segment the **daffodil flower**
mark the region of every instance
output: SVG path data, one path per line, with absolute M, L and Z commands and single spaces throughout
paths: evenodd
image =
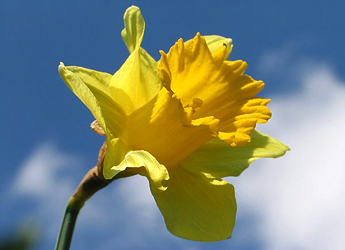
M 266 106 L 270 101 L 256 96 L 264 86 L 263 81 L 257 81 L 244 73 L 247 65 L 244 61 L 226 61 L 232 49 L 232 40 L 218 36 L 202 36 L 198 33 L 194 38 L 186 42 L 181 39 L 174 45 L 167 54 L 161 51 L 161 58 L 158 64 L 141 46 L 145 28 L 145 23 L 139 8 L 133 6 L 126 10 L 124 17 L 125 27 L 121 34 L 130 54 L 123 65 L 114 75 L 74 66 L 65 66 L 61 63 L 59 70 L 61 77 L 69 87 L 91 111 L 106 136 L 107 151 L 103 165 L 103 175 L 107 180 L 126 173 L 143 175 L 148 178 L 152 194 L 164 217 L 167 228 L 174 235 L 191 240 L 200 241 L 217 241 L 230 238 L 235 224 L 236 204 L 233 186 L 221 178 L 228 176 L 239 176 L 256 158 L 282 156 L 289 148 L 275 139 L 254 130 L 257 123 L 264 123 L 271 117 L 271 112 Z

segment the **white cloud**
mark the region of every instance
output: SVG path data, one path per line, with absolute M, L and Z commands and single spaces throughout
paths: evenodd
M 59 178 L 59 173 L 63 172 L 76 165 L 80 164 L 79 160 L 75 156 L 63 152 L 58 149 L 57 146 L 52 143 L 43 143 L 32 152 L 19 168 L 19 172 L 14 182 L 14 186 L 13 187 L 14 191 L 20 194 L 32 196 L 39 198 L 54 194 L 57 188 L 59 189 L 59 193 L 65 193 L 72 190 L 71 183 L 67 182 L 68 176 L 65 178 Z
M 289 43 L 291 44 L 287 44 L 281 48 L 279 48 L 273 49 L 267 52 L 263 55 L 262 56 L 258 65 L 258 70 L 261 72 L 272 75 L 279 75 L 280 73 L 285 71 L 287 63 L 291 66 L 296 53 L 299 48 L 295 43 Z
M 73 154 L 65 152 L 59 149 L 58 146 L 50 142 L 44 142 L 33 150 L 27 157 L 19 167 L 13 182 L 13 186 L 9 189 L 9 196 L 12 202 L 7 205 L 9 210 L 14 207 L 23 206 L 20 216 L 25 220 L 29 217 L 39 227 L 43 229 L 41 237 L 42 239 L 43 249 L 47 248 L 51 243 L 55 241 L 62 219 L 63 213 L 68 200 L 73 193 L 78 183 L 77 178 L 82 179 L 82 173 L 79 177 L 76 173 L 80 169 L 82 161 L 79 157 Z
M 274 97 L 270 107 L 273 112 L 272 120 L 268 124 L 259 127 L 259 130 L 278 138 L 291 147 L 291 151 L 285 156 L 277 160 L 259 160 L 239 178 L 230 180 L 235 184 L 239 205 L 239 216 L 246 216 L 245 211 L 251 211 L 259 216 L 259 221 L 256 230 L 257 237 L 264 241 L 265 245 L 264 249 L 281 250 L 303 249 L 324 250 L 336 250 L 345 248 L 345 212 L 345 198 L 344 194 L 345 186 L 345 161 L 343 155 L 345 151 L 345 134 L 344 130 L 345 118 L 343 111 L 345 104 L 345 83 L 338 79 L 329 65 L 320 62 L 305 61 L 299 63 L 300 73 L 295 81 L 301 81 L 302 90 L 291 95 Z

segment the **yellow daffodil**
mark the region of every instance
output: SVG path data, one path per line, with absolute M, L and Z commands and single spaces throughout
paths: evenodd
M 275 139 L 254 130 L 257 123 L 264 123 L 271 117 L 271 112 L 266 106 L 270 100 L 255 97 L 265 84 L 244 74 L 246 63 L 242 61 L 226 61 L 232 49 L 232 40 L 218 36 L 202 36 L 198 33 L 192 40 L 185 42 L 181 39 L 171 48 L 168 54 L 162 52 L 159 64 L 140 46 L 144 35 L 145 23 L 138 7 L 131 6 L 124 15 L 125 27 L 121 34 L 130 54 L 121 68 L 113 75 L 79 67 L 60 65 L 59 70 L 62 79 L 90 110 L 106 135 L 107 151 L 103 165 L 103 174 L 106 179 L 112 179 L 122 175 L 142 174 L 148 178 L 151 191 L 159 208 L 163 215 L 168 229 L 174 235 L 195 241 L 217 241 L 231 237 L 236 215 L 236 204 L 233 186 L 220 178 L 228 176 L 239 176 L 256 158 L 282 156 L 288 149 L 285 145 Z

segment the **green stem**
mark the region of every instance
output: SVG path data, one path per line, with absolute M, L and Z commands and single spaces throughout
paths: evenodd
M 83 206 L 86 201 L 95 193 L 106 186 L 111 182 L 106 180 L 101 176 L 99 174 L 97 167 L 95 167 L 89 171 L 79 185 L 73 196 L 70 199 L 67 206 L 59 234 L 56 245 L 55 250 L 69 250 L 71 243 L 74 229 L 79 212 Z
M 75 202 L 72 197 L 69 202 L 67 206 L 63 220 L 61 227 L 56 245 L 55 250 L 69 250 L 70 248 L 71 243 L 73 235 L 74 228 L 76 223 L 77 217 L 81 208 L 82 208 L 83 204 L 80 204 L 80 202 Z
M 128 169 L 120 173 L 110 180 L 105 180 L 103 176 L 103 163 L 107 148 L 105 142 L 100 150 L 99 155 L 98 162 L 97 166 L 93 168 L 88 172 L 80 183 L 76 190 L 74 194 L 70 199 L 67 206 L 61 227 L 57 241 L 56 245 L 55 250 L 69 250 L 71 243 L 74 229 L 78 215 L 85 202 L 94 194 L 101 189 L 105 187 L 109 184 L 116 179 L 120 178 L 129 177 L 138 173 L 132 169 Z

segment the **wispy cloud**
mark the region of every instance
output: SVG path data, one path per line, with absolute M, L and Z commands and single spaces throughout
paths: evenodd
M 18 168 L 18 172 L 13 181 L 13 185 L 9 189 L 8 195 L 11 201 L 7 206 L 8 214 L 12 216 L 11 210 L 15 207 L 22 207 L 21 213 L 15 217 L 21 217 L 24 221 L 28 218 L 37 226 L 41 226 L 42 237 L 42 249 L 53 246 L 59 228 L 65 207 L 69 198 L 73 193 L 79 180 L 82 176 L 78 176 L 77 172 L 81 169 L 82 160 L 80 156 L 63 151 L 55 144 L 51 142 L 44 142 L 34 148 Z
M 15 193 L 41 198 L 49 196 L 55 193 L 57 188 L 59 189 L 59 194 L 70 194 L 74 187 L 71 184 L 69 175 L 63 176 L 62 178 L 61 174 L 66 172 L 70 169 L 73 173 L 73 167 L 81 165 L 80 159 L 73 155 L 64 152 L 52 143 L 43 143 L 33 150 L 29 156 L 24 160 L 19 169 L 19 173 L 15 179 L 13 187 Z
M 345 151 L 345 135 L 344 131 L 345 117 L 342 111 L 345 106 L 345 82 L 337 78 L 330 64 L 308 60 L 296 61 L 300 69 L 300 74 L 295 76 L 302 86 L 301 90 L 285 96 L 274 97 L 270 107 L 273 112 L 273 118 L 267 125 L 258 127 L 259 129 L 280 139 L 293 149 L 288 154 L 279 160 L 262 160 L 257 162 L 239 178 L 230 180 L 236 184 L 239 204 L 239 216 L 246 216 L 241 210 L 256 213 L 259 219 L 255 229 L 257 237 L 264 241 L 264 249 L 281 250 L 304 249 L 320 249 L 337 250 L 345 247 L 345 227 L 345 215 L 343 211 L 345 207 L 345 198 L 344 194 L 345 186 L 345 161 L 343 155 Z M 290 73 L 288 69 L 286 72 L 280 72 L 283 77 Z

